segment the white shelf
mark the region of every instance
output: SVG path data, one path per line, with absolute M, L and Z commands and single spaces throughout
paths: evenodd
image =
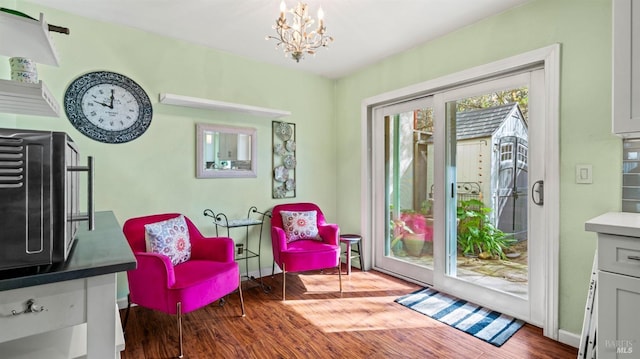
M 56 100 L 42 81 L 34 84 L 0 79 L 0 112 L 9 113 L 55 117 L 59 117 L 60 108 Z
M 0 54 L 10 57 L 25 57 L 31 59 L 37 63 L 56 66 L 60 65 L 58 55 L 49 35 L 48 25 L 44 19 L 44 15 L 40 12 L 40 21 L 35 20 L 11 14 L 4 12 L 0 12 L 0 32 L 2 35 L 2 41 L 0 41 Z
M 4 12 L 0 12 L 0 32 L 2 36 L 0 43 L 0 54 L 9 57 L 26 57 L 37 63 L 55 66 L 59 66 L 59 58 L 49 35 L 48 25 L 44 19 L 44 15 L 40 12 L 40 21 Z M 18 114 L 59 117 L 59 106 L 56 100 L 42 81 L 35 84 L 0 79 L 0 112 Z
M 212 110 L 229 111 L 247 113 L 253 115 L 274 118 L 278 118 L 291 115 L 291 111 L 286 111 L 240 104 L 219 101 L 199 98 L 172 94 L 168 93 L 159 93 L 159 99 L 160 103 L 179 106 Z

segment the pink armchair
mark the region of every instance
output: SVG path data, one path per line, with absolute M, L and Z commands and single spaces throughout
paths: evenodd
M 188 229 L 191 246 L 191 258 L 187 261 L 174 266 L 169 257 L 161 254 L 147 252 L 145 241 L 145 225 L 179 217 L 179 213 L 169 213 L 133 218 L 126 221 L 123 227 L 123 231 L 137 260 L 137 268 L 127 272 L 129 290 L 128 305 L 124 322 L 126 328 L 131 303 L 177 316 L 179 340 L 179 358 L 183 357 L 182 328 L 182 314 L 201 308 L 223 297 L 237 289 L 240 296 L 242 317 L 245 312 L 240 282 L 239 267 L 234 258 L 234 243 L 231 238 L 223 237 L 205 238 L 189 219 L 185 217 Z
M 318 206 L 312 203 L 290 203 L 290 204 L 275 205 L 272 211 L 271 228 L 272 247 L 274 260 L 274 271 L 276 262 L 282 270 L 282 300 L 285 301 L 286 279 L 286 273 L 315 270 L 338 267 L 340 289 L 342 293 L 342 286 L 340 264 L 340 254 L 339 227 L 335 224 L 327 224 L 322 212 Z M 301 239 L 289 242 L 283 224 L 282 211 L 304 212 L 311 211 L 316 211 L 317 228 L 320 239 Z

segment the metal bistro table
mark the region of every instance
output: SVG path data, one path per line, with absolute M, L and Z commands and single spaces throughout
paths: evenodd
M 236 261 L 245 260 L 245 277 L 250 280 L 256 281 L 265 293 L 270 293 L 271 287 L 264 284 L 261 272 L 261 260 L 260 262 L 263 225 L 266 217 L 271 218 L 271 211 L 259 212 L 255 206 L 251 206 L 248 211 L 246 218 L 234 219 L 230 219 L 223 213 L 216 213 L 209 209 L 204 209 L 203 215 L 212 218 L 216 227 L 216 236 L 219 236 L 219 226 L 227 229 L 227 237 L 233 238 L 230 234 L 231 228 L 245 228 L 245 236 L 243 240 L 239 242 L 235 241 L 236 251 L 235 257 Z M 249 231 L 252 226 L 259 226 L 259 231 L 257 249 L 253 246 L 249 250 Z M 259 281 L 253 276 L 249 275 L 249 259 L 257 258 L 258 262 L 258 269 Z

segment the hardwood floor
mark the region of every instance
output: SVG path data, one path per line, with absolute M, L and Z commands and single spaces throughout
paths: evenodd
M 183 318 L 185 358 L 426 358 L 489 358 L 493 359 L 532 358 L 575 358 L 578 350 L 542 336 L 542 329 L 526 325 L 499 348 L 393 302 L 398 297 L 416 290 L 419 286 L 373 271 L 363 272 L 354 269 L 350 277 L 343 275 L 344 292 L 339 294 L 337 271 L 313 272 L 287 275 L 287 301 L 281 302 L 281 273 L 264 279 L 273 289 L 271 293 L 265 293 L 258 287 L 246 289 L 252 283 L 244 283 L 244 298 L 247 316 L 240 318 L 240 305 L 237 293 L 228 296 L 225 306 L 219 306 L 218 302 L 187 314 Z M 178 355 L 176 317 L 139 307 L 133 307 L 125 333 L 126 346 L 122 359 L 172 358 Z M 120 313 L 124 319 L 124 309 Z

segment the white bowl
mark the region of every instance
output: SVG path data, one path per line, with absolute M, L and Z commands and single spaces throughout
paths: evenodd
M 35 62 L 27 58 L 19 57 L 13 57 L 9 59 L 11 70 L 12 71 L 33 72 L 37 72 L 37 68 Z
M 15 81 L 26 83 L 38 83 L 38 77 L 37 72 L 21 71 L 12 71 L 11 74 L 11 79 Z

